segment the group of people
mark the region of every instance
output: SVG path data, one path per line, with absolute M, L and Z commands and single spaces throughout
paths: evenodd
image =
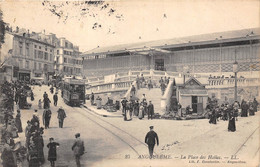
M 34 111 L 31 119 L 27 121 L 27 125 L 23 130 L 22 123 L 20 106 L 22 110 L 25 105 L 21 103 L 27 103 L 27 97 L 25 87 L 31 87 L 25 83 L 21 81 L 15 82 L 6 82 L 1 85 L 1 98 L 0 109 L 4 116 L 4 124 L 1 128 L 1 142 L 4 145 L 2 154 L 1 155 L 2 163 L 3 167 L 15 167 L 27 164 L 25 160 L 27 159 L 29 167 L 38 167 L 45 163 L 44 150 L 44 145 L 45 147 L 43 136 L 44 132 L 44 128 L 40 126 L 40 119 L 37 108 Z M 39 100 L 38 107 L 43 110 L 42 120 L 46 130 L 47 129 L 50 128 L 50 123 L 52 114 L 50 106 L 51 102 L 46 92 L 44 92 L 43 99 L 43 108 L 42 105 L 41 100 Z M 76 139 L 72 146 L 72 151 L 74 152 L 76 163 L 78 167 L 80 166 L 80 157 L 85 153 L 84 142 L 80 139 L 80 135 L 78 132 L 75 136 Z M 48 149 L 48 161 L 50 161 L 52 167 L 54 167 L 57 159 L 57 151 L 56 149 L 60 144 L 51 137 L 48 144 L 46 145 Z M 63 123 L 66 116 L 65 110 L 61 106 L 57 112 L 57 117 L 59 121 L 59 127 L 63 129 Z M 25 146 L 22 146 L 21 142 L 19 138 L 21 132 L 25 132 Z M 54 106 L 57 106 L 58 98 L 57 93 L 53 94 Z M 30 88 L 31 92 L 31 101 L 34 101 L 34 96 L 32 91 Z M 17 110 L 14 118 L 14 112 L 15 104 L 17 104 Z
M 160 86 L 162 94 L 163 97 L 164 94 L 166 89 L 168 84 L 169 84 L 170 78 L 169 76 L 168 78 L 165 76 L 164 80 L 162 76 L 161 79 L 159 81 Z
M 228 131 L 234 132 L 236 129 L 235 121 L 237 121 L 239 115 L 242 117 L 247 117 L 249 112 L 250 117 L 251 116 L 255 115 L 255 112 L 257 112 L 258 103 L 255 97 L 253 101 L 249 101 L 247 102 L 244 100 L 242 100 L 241 104 L 237 101 L 236 101 L 232 104 L 230 104 L 227 102 L 224 103 L 219 106 L 216 100 L 210 100 L 210 98 L 207 106 L 206 107 L 210 114 L 209 115 L 209 123 L 212 124 L 217 124 L 217 120 L 218 122 L 220 118 L 221 119 L 225 121 L 229 121 L 228 126 Z
M 127 121 L 132 120 L 133 115 L 139 118 L 140 120 L 144 118 L 145 115 L 148 115 L 148 119 L 153 119 L 154 113 L 154 106 L 150 100 L 148 105 L 147 101 L 145 97 L 145 94 L 143 94 L 143 96 L 141 100 L 141 102 L 139 102 L 139 100 L 135 100 L 133 96 L 130 96 L 129 102 L 125 97 L 124 97 L 121 102 L 122 106 L 122 113 L 124 116 L 124 120 Z
M 21 120 L 21 113 L 19 109 L 18 109 L 15 117 L 13 116 L 14 114 L 14 103 L 15 99 L 14 96 L 15 92 L 19 89 L 15 89 L 15 85 L 18 83 L 12 82 L 10 83 L 6 81 L 6 82 L 1 85 L 1 90 L 0 97 L 1 95 L 0 109 L 2 114 L 3 112 L 4 120 L 3 118 L 4 123 L 2 127 L 1 128 L 1 142 L 3 145 L 3 151 L 1 155 L 2 163 L 3 167 L 16 167 L 18 163 L 24 161 L 22 160 L 26 158 L 27 153 L 26 148 L 22 146 L 20 141 L 19 138 L 19 133 L 23 132 L 23 130 Z

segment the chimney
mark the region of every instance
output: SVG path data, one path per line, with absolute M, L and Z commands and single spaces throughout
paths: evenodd
M 19 31 L 19 27 L 17 25 L 16 29 L 16 33 L 20 32 Z

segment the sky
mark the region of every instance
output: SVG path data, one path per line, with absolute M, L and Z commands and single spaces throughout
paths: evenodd
M 59 37 L 65 37 L 75 45 L 78 45 L 82 52 L 98 47 L 129 43 L 134 43 L 155 40 L 166 39 L 208 33 L 259 27 L 260 14 L 259 9 L 260 4 L 258 0 L 193 0 L 189 1 L 183 0 L 129 0 L 107 1 L 101 4 L 95 5 L 91 5 L 82 1 L 72 1 L 22 0 L 0 0 L 0 6 L 3 13 L 3 17 L 4 21 L 10 24 L 13 28 L 17 26 L 36 32 L 54 33 Z

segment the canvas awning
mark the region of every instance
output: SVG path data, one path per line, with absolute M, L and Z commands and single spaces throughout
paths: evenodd
M 181 96 L 208 96 L 208 94 L 206 90 L 196 89 L 180 89 L 179 91 Z

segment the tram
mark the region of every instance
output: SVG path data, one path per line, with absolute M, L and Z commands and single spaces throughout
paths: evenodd
M 80 105 L 85 103 L 85 80 L 79 79 L 74 78 L 76 77 L 71 78 L 72 77 L 68 78 L 64 78 L 64 80 L 62 86 L 62 96 L 64 100 L 65 103 L 71 106 L 80 106 Z

